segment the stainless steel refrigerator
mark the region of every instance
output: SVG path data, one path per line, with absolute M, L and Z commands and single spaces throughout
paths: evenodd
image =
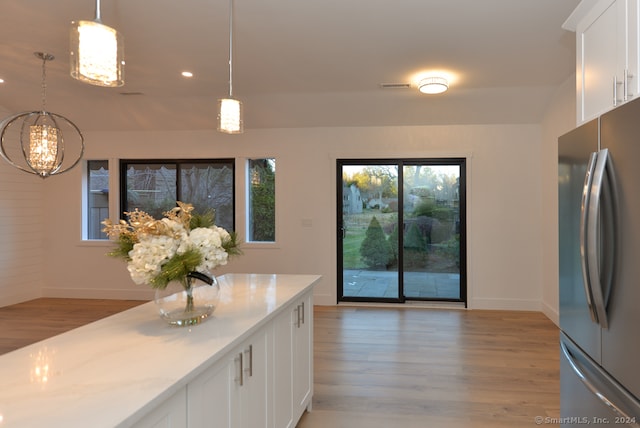
M 597 427 L 626 426 L 640 426 L 640 99 L 623 105 L 560 137 L 558 146 L 559 226 L 560 337 L 561 411 L 560 425 L 567 427 L 588 425 Z

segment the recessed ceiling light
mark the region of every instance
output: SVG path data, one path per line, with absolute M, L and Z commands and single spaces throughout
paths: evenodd
M 193 73 L 188 71 L 184 71 L 180 74 L 184 77 L 189 78 L 193 77 Z
M 0 78 L 0 84 L 3 83 L 4 83 L 4 79 Z
M 446 78 L 440 77 L 428 77 L 420 80 L 418 87 L 421 92 L 427 94 L 437 94 L 445 92 L 448 88 L 448 82 Z

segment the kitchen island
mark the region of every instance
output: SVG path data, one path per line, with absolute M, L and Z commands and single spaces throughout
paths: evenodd
M 220 302 L 211 318 L 199 325 L 188 327 L 172 327 L 160 319 L 153 301 L 4 355 L 0 357 L 0 427 L 146 427 L 159 426 L 184 427 L 275 427 L 294 426 L 306 408 L 310 408 L 313 389 L 312 341 L 313 323 L 313 286 L 321 277 L 314 275 L 227 274 L 218 278 L 221 289 Z

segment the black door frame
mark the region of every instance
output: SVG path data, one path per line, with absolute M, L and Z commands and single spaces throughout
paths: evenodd
M 458 302 L 463 303 L 465 308 L 467 307 L 467 266 L 466 199 L 466 158 L 455 157 L 449 158 L 442 158 L 381 158 L 369 159 L 365 158 L 343 159 L 336 159 L 336 190 L 337 250 L 337 302 L 364 302 L 403 303 L 407 300 L 416 301 L 425 301 Z M 459 165 L 460 169 L 459 197 L 460 231 L 460 299 L 446 298 L 418 298 L 412 297 L 408 299 L 404 296 L 403 271 L 403 251 L 398 251 L 398 294 L 397 298 L 371 297 L 344 296 L 343 257 L 343 235 L 344 231 L 343 216 L 343 179 L 342 174 L 343 166 L 351 165 L 396 165 L 398 169 L 398 218 L 402 219 L 404 215 L 404 205 L 403 174 L 404 166 L 419 165 L 433 166 L 442 165 Z M 403 233 L 398 233 L 398 247 L 403 249 Z

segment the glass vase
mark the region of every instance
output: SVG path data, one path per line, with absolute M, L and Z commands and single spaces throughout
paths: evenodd
M 172 325 L 181 326 L 187 326 L 199 324 L 208 318 L 214 311 L 220 296 L 220 289 L 219 285 L 214 277 L 210 277 L 212 283 L 195 281 L 190 275 L 179 281 L 172 281 L 163 289 L 156 289 L 154 301 L 159 311 L 160 317 Z

